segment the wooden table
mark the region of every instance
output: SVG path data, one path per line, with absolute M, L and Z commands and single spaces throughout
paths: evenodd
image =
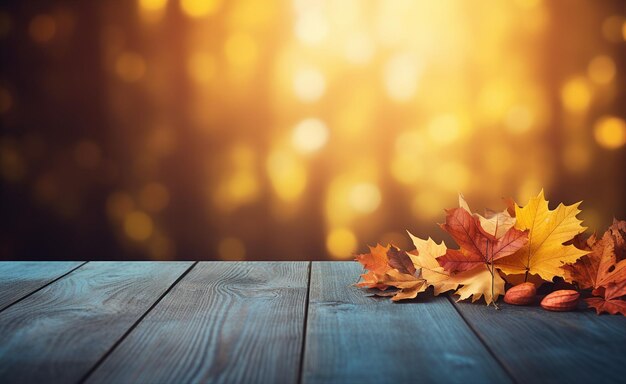
M 449 296 L 420 298 L 418 302 L 394 303 L 387 299 L 371 297 L 353 285 L 362 269 L 356 262 L 1 262 L 0 267 L 0 382 L 61 383 L 175 383 L 198 382 L 324 383 L 487 382 L 544 382 L 589 383 L 626 381 L 626 316 L 599 316 L 588 310 L 565 313 L 548 312 L 536 307 L 515 307 L 502 304 L 500 312 L 480 304 L 455 303 Z

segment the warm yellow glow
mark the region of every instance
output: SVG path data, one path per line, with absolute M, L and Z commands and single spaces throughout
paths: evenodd
M 229 237 L 222 239 L 219 243 L 218 248 L 218 252 L 220 259 L 227 261 L 240 261 L 245 260 L 246 252 L 245 244 L 239 239 L 235 237 Z
M 74 150 L 74 158 L 78 166 L 82 168 L 88 169 L 92 169 L 98 166 L 100 162 L 101 158 L 101 151 L 98 145 L 94 142 L 90 140 L 83 140 L 77 144 Z
M 412 154 L 404 153 L 395 153 L 390 166 L 393 177 L 400 182 L 410 185 L 416 184 L 420 179 L 423 174 L 423 166 L 418 157 Z
M 166 208 L 169 202 L 170 197 L 168 189 L 161 183 L 154 182 L 145 185 L 141 190 L 139 196 L 139 202 L 142 208 L 150 212 L 159 212 Z
M 299 17 L 297 19 L 295 23 L 295 35 L 300 41 L 306 44 L 317 44 L 322 42 L 327 36 L 329 32 L 329 27 L 325 16 L 320 12 L 314 11 L 304 13 Z
M 204 52 L 194 52 L 189 58 L 187 62 L 187 72 L 191 79 L 198 83 L 203 84 L 209 83 L 215 76 L 217 67 L 215 58 L 211 54 Z
M 296 71 L 294 78 L 293 85 L 295 95 L 302 101 L 307 102 L 314 102 L 320 99 L 324 94 L 326 87 L 326 81 L 323 74 L 316 69 L 308 67 L 309 68 L 302 68 Z
M 465 165 L 458 162 L 449 161 L 438 165 L 434 173 L 435 181 L 439 188 L 450 193 L 466 190 L 469 184 L 470 178 L 470 173 Z
M 216 12 L 219 8 L 221 4 L 221 0 L 180 0 L 180 5 L 183 12 L 187 15 L 194 18 L 199 18 L 207 16 L 212 14 Z
M 278 197 L 287 202 L 293 202 L 304 192 L 307 182 L 307 173 L 301 161 L 292 154 L 284 150 L 275 150 L 269 155 L 266 166 L 272 186 Z
M 31 21 L 29 25 L 29 32 L 33 40 L 39 43 L 44 43 L 48 42 L 53 39 L 57 31 L 57 24 L 54 18 L 49 15 L 41 14 L 34 17 Z
M 609 149 L 616 149 L 622 146 L 626 143 L 626 122 L 621 118 L 610 116 L 605 116 L 597 121 L 594 127 L 594 136 L 598 144 L 603 147 Z
M 319 150 L 325 145 L 328 139 L 328 128 L 324 122 L 315 118 L 308 118 L 298 123 L 293 130 L 292 139 L 292 143 L 295 149 L 302 153 L 311 153 Z
M 448 144 L 458 139 L 461 133 L 461 128 L 459 120 L 454 115 L 441 115 L 434 118 L 430 123 L 428 127 L 431 139 L 435 142 L 443 144 Z
M 142 56 L 133 52 L 126 52 L 117 57 L 115 64 L 115 69 L 118 76 L 123 80 L 127 82 L 135 82 L 141 79 L 145 75 L 146 69 L 146 64 Z
M 591 89 L 583 77 L 577 77 L 568 81 L 563 87 L 561 91 L 561 97 L 564 107 L 571 112 L 582 112 L 588 109 L 591 99 Z
M 511 103 L 515 96 L 513 92 L 514 84 L 507 83 L 506 81 L 498 79 L 496 80 L 488 81 L 482 88 L 478 97 L 479 106 L 484 120 L 488 123 L 500 122 L 511 107 Z
M 328 234 L 326 240 L 326 246 L 329 253 L 333 258 L 340 259 L 347 259 L 352 258 L 357 246 L 357 240 L 355 235 L 349 228 L 333 228 Z
M 354 33 L 347 38 L 345 48 L 345 56 L 348 61 L 355 64 L 366 64 L 370 62 L 375 52 L 375 47 L 374 43 L 370 37 L 363 33 Z
M 389 97 L 395 101 L 404 102 L 413 98 L 416 92 L 421 71 L 420 65 L 414 55 L 407 53 L 402 53 L 396 55 L 389 59 L 384 69 L 384 78 L 385 88 Z
M 541 0 L 515 0 L 515 1 L 520 7 L 529 9 L 532 8 L 537 7 L 541 2 Z
M 213 193 L 213 202 L 215 207 L 226 212 L 232 211 L 240 206 L 254 202 L 258 196 L 260 188 L 256 171 L 257 154 L 249 145 L 236 145 L 230 151 L 228 158 L 228 162 L 227 171 L 224 173 L 223 178 Z
M 164 9 L 167 4 L 167 0 L 138 0 L 140 7 L 148 11 L 158 11 Z
M 244 33 L 235 33 L 228 37 L 225 44 L 225 53 L 228 60 L 235 67 L 242 69 L 247 69 L 254 65 L 256 61 L 258 53 L 257 45 L 253 38 L 249 35 Z
M 439 217 L 443 216 L 443 207 L 445 207 L 441 192 L 440 194 L 431 189 L 419 192 L 414 198 L 411 203 L 411 209 L 414 217 L 421 219 L 426 219 L 430 220 Z
M 380 204 L 381 200 L 381 194 L 378 186 L 371 183 L 359 183 L 352 187 L 349 194 L 349 201 L 352 208 L 357 212 L 364 214 L 369 214 L 376 210 Z
M 228 176 L 218 187 L 214 194 L 214 202 L 217 208 L 224 211 L 230 211 L 240 206 L 253 202 L 258 197 L 259 187 L 256 175 L 249 170 L 242 169 Z
M 167 0 L 138 0 L 139 9 L 139 14 L 142 20 L 147 23 L 154 23 L 158 22 L 163 19 L 167 6 Z
M 124 219 L 124 230 L 127 236 L 131 239 L 137 241 L 143 241 L 149 238 L 153 231 L 153 222 L 151 218 L 146 213 L 139 211 L 133 211 L 128 214 Z
M 511 108 L 508 112 L 506 116 L 505 121 L 507 128 L 513 133 L 518 134 L 522 134 L 530 130 L 534 122 L 534 117 L 532 111 L 527 107 L 522 105 L 518 105 Z
M 608 56 L 602 55 L 594 58 L 590 63 L 588 67 L 588 73 L 591 80 L 598 84 L 608 84 L 614 79 L 616 72 L 616 67 L 614 62 L 612 58 Z
M 0 87 L 0 114 L 8 112 L 11 108 L 13 104 L 13 100 L 11 94 L 7 89 Z

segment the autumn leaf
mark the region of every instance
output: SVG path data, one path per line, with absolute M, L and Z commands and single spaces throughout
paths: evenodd
M 609 228 L 608 231 L 613 239 L 614 241 L 615 254 L 618 261 L 626 259 L 626 221 L 619 221 L 614 219 L 612 224 Z
M 425 291 L 428 286 L 425 280 L 409 274 L 402 273 L 392 268 L 386 275 L 390 285 L 400 289 L 392 298 L 393 301 L 397 301 L 407 299 L 413 299 L 421 292 Z
M 594 294 L 599 296 L 585 299 L 586 303 L 591 307 L 595 308 L 598 315 L 605 312 L 615 315 L 615 314 L 620 313 L 626 317 L 626 301 L 618 299 L 626 294 L 626 280 L 623 280 L 618 283 L 612 282 L 607 284 L 606 288 L 604 287 L 594 290 Z
M 579 238 L 574 241 L 579 247 L 589 250 L 589 254 L 583 256 L 573 264 L 563 266 L 566 281 L 575 282 L 582 289 L 593 288 L 592 294 L 596 297 L 584 299 L 589 306 L 595 308 L 597 313 L 607 312 L 613 314 L 621 313 L 626 316 L 626 301 L 619 299 L 626 294 L 626 259 L 619 260 L 617 254 L 624 250 L 615 243 L 622 245 L 624 240 L 620 227 L 624 222 L 614 221 L 613 225 L 606 231 L 600 240 L 596 240 L 596 237 L 592 235 L 586 242 L 581 242 Z
M 489 232 L 482 227 L 480 215 L 472 214 L 461 196 L 460 201 L 461 208 L 447 210 L 446 222 L 440 226 L 450 234 L 460 247 L 459 249 L 449 249 L 436 260 L 446 271 L 459 273 L 451 275 L 447 283 L 462 285 L 455 293 L 460 296 L 460 300 L 471 297 L 474 302 L 484 296 L 487 304 L 495 303 L 499 295 L 504 293 L 504 281 L 497 271 L 496 261 L 512 254 L 527 243 L 527 233 L 513 228 L 510 215 L 505 212 L 500 213 L 497 220 L 484 219 L 488 224 Z M 506 232 L 500 233 L 502 227 L 507 228 Z M 506 221 L 507 225 L 502 225 Z
M 562 267 L 565 272 L 564 277 L 567 282 L 576 282 L 581 289 L 596 288 L 608 285 L 610 283 L 617 283 L 626 280 L 626 260 L 621 260 L 618 264 L 615 253 L 615 241 L 608 230 L 599 241 L 595 241 L 595 236 L 590 237 L 587 241 L 587 248 L 591 252 L 583 256 L 573 264 L 566 265 Z
M 449 283 L 463 285 L 454 293 L 459 295 L 459 300 L 463 300 L 472 297 L 472 302 L 479 300 L 483 295 L 487 305 L 498 300 L 498 296 L 505 294 L 505 283 L 501 276 L 496 272 L 493 276 L 493 282 L 491 269 L 485 264 L 476 268 L 456 274 L 449 279 Z
M 527 244 L 512 255 L 499 261 L 498 266 L 505 274 L 536 274 L 546 281 L 551 281 L 554 277 L 563 275 L 561 266 L 567 263 L 572 263 L 589 252 L 577 248 L 573 245 L 563 245 L 587 228 L 581 226 L 582 222 L 576 216 L 581 211 L 577 208 L 581 202 L 568 206 L 561 204 L 554 210 L 549 210 L 548 204 L 542 190 L 537 197 L 531 198 L 527 205 L 523 207 L 515 206 L 517 221 L 515 225 L 516 230 L 529 230 Z
M 411 260 L 406 253 L 391 245 L 385 247 L 379 244 L 375 247 L 370 247 L 370 253 L 357 255 L 354 259 L 358 261 L 369 271 L 361 275 L 362 281 L 356 284 L 357 286 L 385 290 L 390 287 L 394 287 L 400 289 L 396 292 L 387 294 L 386 292 L 384 296 L 391 295 L 393 301 L 416 298 L 417 294 L 427 289 L 426 281 L 422 278 L 416 275 L 417 271 Z
M 486 232 L 498 239 L 505 235 L 509 229 L 515 225 L 516 219 L 510 215 L 507 208 L 501 212 L 495 212 L 487 209 L 484 217 L 476 213 L 472 213 L 467 203 L 462 194 L 459 194 L 459 206 L 474 216 L 478 218 L 481 226 Z
M 503 276 L 506 282 L 513 286 L 518 285 L 525 282 L 529 282 L 534 284 L 538 288 L 543 284 L 547 282 L 537 275 L 531 274 L 526 275 L 524 274 L 511 274 Z
M 356 255 L 355 260 L 360 262 L 368 272 L 361 275 L 362 281 L 356 284 L 360 287 L 375 288 L 385 290 L 389 286 L 383 283 L 382 283 L 385 273 L 390 269 L 388 262 L 387 251 L 389 250 L 390 246 L 385 247 L 379 244 L 374 247 L 369 246 L 370 252 L 366 254 L 362 254 Z
M 453 272 L 470 270 L 484 264 L 488 264 L 512 254 L 525 245 L 528 240 L 526 232 L 511 227 L 500 239 L 487 232 L 481 227 L 479 218 L 471 215 L 464 207 L 447 210 L 446 222 L 440 226 L 450 234 L 460 247 L 458 250 L 450 249 L 442 256 L 438 258 L 439 264 L 447 270 Z
M 428 285 L 434 287 L 434 294 L 437 295 L 443 292 L 456 289 L 462 285 L 454 294 L 459 296 L 459 300 L 463 300 L 471 297 L 473 303 L 484 296 L 486 302 L 489 304 L 496 300 L 500 294 L 504 294 L 504 282 L 498 273 L 494 278 L 494 290 L 492 295 L 492 279 L 490 269 L 485 265 L 480 266 L 471 270 L 462 272 L 454 275 L 439 265 L 437 258 L 443 256 L 447 250 L 445 244 L 442 242 L 438 244 L 430 238 L 425 240 L 409 234 L 416 248 L 416 254 L 409 252 L 408 254 L 416 267 L 421 270 L 422 277 L 427 281 Z
M 443 292 L 458 288 L 458 284 L 450 280 L 450 272 L 444 270 L 437 260 L 437 258 L 445 254 L 447 249 L 444 243 L 437 244 L 434 240 L 430 238 L 424 240 L 409 233 L 415 247 L 416 247 L 415 254 L 408 251 L 408 255 L 412 261 L 415 267 L 421 270 L 421 275 L 427 282 L 429 286 L 433 286 L 434 290 L 434 295 L 438 295 Z

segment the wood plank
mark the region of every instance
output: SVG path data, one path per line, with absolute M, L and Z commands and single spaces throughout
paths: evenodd
M 69 272 L 84 263 L 80 262 L 13 262 L 7 261 L 5 262 L 0 262 L 0 311 L 31 293 Z
M 626 375 L 626 317 L 605 315 L 597 316 L 594 311 L 586 310 L 560 313 L 547 311 L 537 307 L 522 307 L 500 304 L 501 310 L 497 311 L 492 307 L 462 303 L 457 303 L 459 310 L 517 381 L 538 383 L 549 382 L 579 383 L 624 382 Z
M 86 381 L 96 383 L 143 382 L 175 383 L 192 382 L 292 383 L 297 382 L 300 358 L 308 281 L 309 262 L 201 262 L 147 315 L 137 327 Z
M 90 369 L 193 263 L 186 262 L 168 263 L 148 262 L 90 262 L 63 278 L 51 284 L 0 313 L 0 382 L 41 382 L 74 383 L 80 380 Z
M 359 264 L 354 262 L 315 262 L 312 266 L 310 295 L 303 369 L 303 383 L 336 383 L 357 382 L 361 383 L 402 382 L 511 382 L 506 373 L 492 357 L 445 296 L 421 298 L 417 302 L 393 303 L 387 298 L 368 297 L 364 291 L 353 286 L 362 270 Z

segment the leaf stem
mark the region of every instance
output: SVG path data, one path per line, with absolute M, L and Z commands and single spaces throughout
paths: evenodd
M 494 266 L 493 255 L 492 254 L 490 258 L 489 256 L 489 239 L 487 239 L 486 246 L 486 253 L 489 258 L 490 264 L 490 269 L 488 265 L 488 269 L 490 270 L 491 276 L 491 296 L 492 302 L 496 310 L 500 310 L 494 298 L 494 289 L 495 271 Z

